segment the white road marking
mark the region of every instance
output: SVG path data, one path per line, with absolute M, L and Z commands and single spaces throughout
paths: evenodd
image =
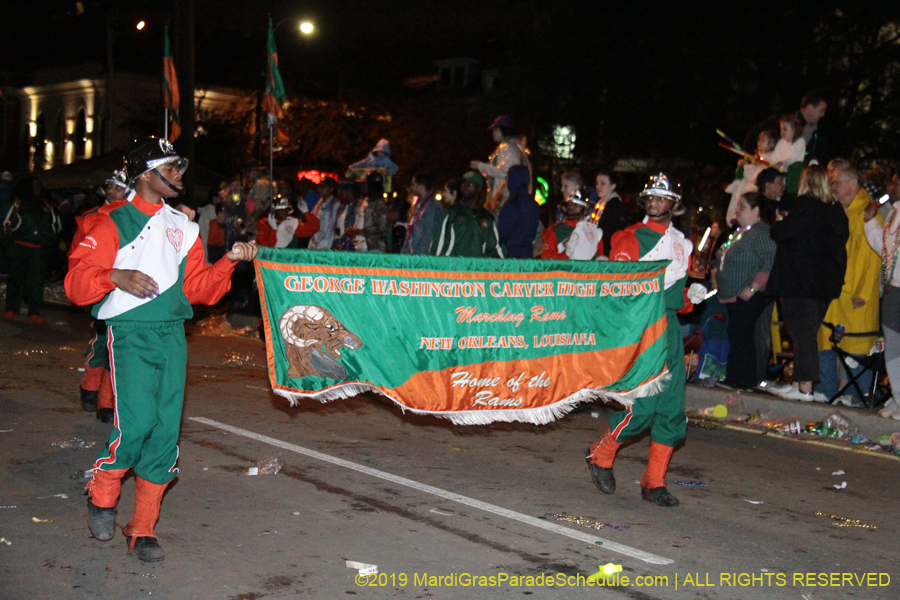
M 565 536 L 595 546 L 596 541 L 602 542 L 602 549 L 622 554 L 652 564 L 673 564 L 673 560 L 559 525 L 555 523 L 537 518 L 415 481 L 338 458 L 257 433 L 201 417 L 191 417 L 190 420 L 275 446 L 287 450 L 401 485 L 520 522 L 547 531 Z

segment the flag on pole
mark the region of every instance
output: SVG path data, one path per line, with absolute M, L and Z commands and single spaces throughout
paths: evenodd
M 266 92 L 263 101 L 263 108 L 269 115 L 269 120 L 271 124 L 282 117 L 281 105 L 284 103 L 286 94 L 278 66 L 278 59 L 277 50 L 274 37 L 274 30 L 271 17 L 270 16 L 268 22 L 267 61 L 268 69 L 266 83 Z
M 163 104 L 171 121 L 171 128 L 169 132 L 168 141 L 173 142 L 180 136 L 181 132 L 179 115 L 180 101 L 180 95 L 176 71 L 168 33 L 168 26 L 165 26 L 164 31 L 163 66 L 162 81 L 162 96 Z

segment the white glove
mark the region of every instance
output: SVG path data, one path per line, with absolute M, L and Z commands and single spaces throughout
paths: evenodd
M 306 214 L 309 210 L 309 209 L 305 201 L 306 200 L 300 199 L 297 203 L 299 211 L 303 214 Z
M 271 229 L 275 230 L 278 228 L 278 224 L 273 213 L 269 213 L 268 220 L 267 219 L 268 225 Z
M 690 302 L 695 305 L 701 303 L 706 297 L 708 293 L 708 289 L 700 283 L 694 283 L 688 288 L 687 297 Z

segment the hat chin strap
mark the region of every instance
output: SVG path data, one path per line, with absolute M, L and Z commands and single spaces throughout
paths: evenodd
M 158 177 L 160 181 L 170 189 L 177 194 L 180 194 L 182 190 L 181 190 L 176 187 L 170 182 L 156 169 L 152 169 L 152 173 Z

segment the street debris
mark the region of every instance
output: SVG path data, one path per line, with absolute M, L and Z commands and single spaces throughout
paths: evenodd
M 665 483 L 668 484 L 672 484 L 690 487 L 709 487 L 706 483 L 701 482 L 692 480 L 688 481 L 670 480 L 666 480 Z
M 8 546 L 12 545 L 12 542 L 8 540 L 4 537 L 0 537 L 0 543 L 1 543 Z
M 837 476 L 846 474 L 845 473 L 845 471 L 841 470 L 837 470 L 832 473 L 832 476 Z
M 820 421 L 805 422 L 798 417 L 786 417 L 772 418 L 759 412 L 749 413 L 739 393 L 727 395 L 722 405 L 701 409 L 687 409 L 688 425 L 702 429 L 713 429 L 720 426 L 723 421 L 757 430 L 765 434 L 774 434 L 802 440 L 829 439 L 839 443 L 852 444 L 855 449 L 873 452 L 888 452 L 900 457 L 900 432 L 893 435 L 879 435 L 877 441 L 868 437 L 855 422 L 839 412 L 835 412 Z M 720 419 L 715 417 L 722 412 L 720 406 L 724 406 L 728 414 Z M 719 407 L 719 413 L 714 412 Z
M 744 501 L 755 505 L 759 505 L 764 504 L 764 501 L 757 501 L 746 499 L 744 499 Z
M 372 565 L 370 564 L 347 560 L 345 561 L 346 567 L 357 570 L 360 575 L 378 574 L 378 569 L 377 565 Z
M 600 565 L 597 573 L 595 573 L 588 577 L 587 581 L 592 582 L 598 581 L 600 579 L 604 579 L 614 574 L 622 571 L 622 566 L 609 563 L 605 565 Z
M 440 515 L 445 516 L 453 516 L 454 513 L 450 512 L 446 512 L 436 509 L 430 509 L 429 512 Z
M 864 523 L 857 519 L 852 519 L 821 511 L 816 511 L 813 515 L 834 519 L 834 521 L 830 524 L 837 527 L 854 527 L 863 528 L 871 530 L 878 530 L 877 526 Z
M 88 449 L 92 448 L 96 445 L 96 441 L 85 441 L 78 438 L 74 437 L 68 440 L 61 440 L 51 443 L 51 446 L 55 446 L 61 449 Z
M 248 476 L 267 475 L 276 475 L 285 465 L 284 457 L 280 454 L 277 456 L 260 462 L 243 473 Z
M 547 513 L 543 517 L 570 522 L 587 528 L 598 529 L 608 528 L 616 530 L 625 529 L 630 529 L 630 526 L 614 525 L 607 523 L 603 523 L 586 517 L 576 516 L 571 516 L 563 514 Z
M 256 357 L 255 353 L 240 353 L 232 351 L 227 351 L 224 355 L 224 360 L 221 366 L 242 366 L 259 367 L 262 366 L 255 363 Z
M 54 521 L 51 519 L 40 519 L 36 517 L 33 517 L 32 520 L 35 523 L 51 523 Z
M 67 499 L 70 497 L 66 494 L 62 493 L 59 494 L 51 495 L 50 496 L 38 497 L 38 499 L 43 499 L 56 498 Z
M 847 486 L 847 482 L 843 482 L 839 485 L 835 485 L 833 486 L 834 488 L 839 490 L 841 489 L 845 489 Z
M 258 338 L 258 331 L 252 326 L 247 326 L 239 328 L 235 328 L 227 321 L 227 314 L 224 313 L 216 315 L 212 315 L 195 323 L 194 333 L 198 335 L 223 337 L 228 336 L 247 337 Z

